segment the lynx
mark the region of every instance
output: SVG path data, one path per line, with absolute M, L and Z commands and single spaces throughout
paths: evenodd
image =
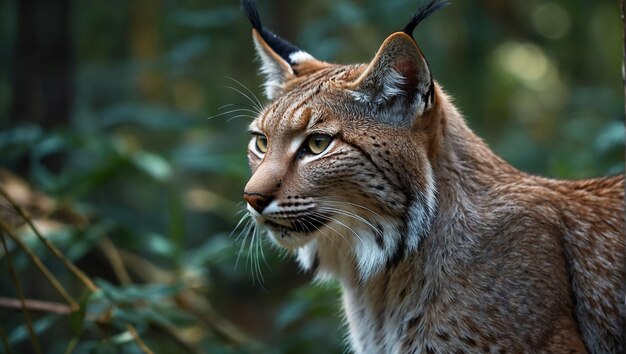
M 249 213 L 274 243 L 294 253 L 301 267 L 315 273 L 318 278 L 335 277 L 341 285 L 351 348 L 354 353 L 619 353 L 624 350 L 624 251 L 625 247 L 624 176 L 562 182 L 523 173 L 499 158 L 471 131 L 441 86 L 434 81 L 426 60 L 411 33 L 423 19 L 446 4 L 435 0 L 422 5 L 402 31 L 389 35 L 369 64 L 339 65 L 318 60 L 263 27 L 254 0 L 242 0 L 242 6 L 253 27 L 252 36 L 266 79 L 263 90 L 270 101 L 250 125 L 249 162 L 253 174 L 243 191 Z

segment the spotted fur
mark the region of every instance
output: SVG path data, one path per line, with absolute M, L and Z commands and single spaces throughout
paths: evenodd
M 290 45 L 281 44 L 276 52 L 271 33 L 261 25 L 252 1 L 245 0 L 245 10 L 253 15 L 253 37 L 272 90 L 266 92 L 271 100 L 249 127 L 254 134 L 247 153 L 253 174 L 244 190 L 250 213 L 276 244 L 294 252 L 303 268 L 314 272 L 319 278 L 334 277 L 340 280 L 352 351 L 358 353 L 621 353 L 624 348 L 624 176 L 562 182 L 522 173 L 495 155 L 471 130 L 432 76 L 424 57 L 411 35 L 414 25 L 441 5 L 434 0 L 422 7 L 404 31 L 389 35 L 370 64 L 341 65 L 322 62 Z M 326 149 L 317 155 L 306 147 L 310 137 L 318 134 L 333 138 Z M 257 135 L 268 139 L 265 153 L 257 145 Z

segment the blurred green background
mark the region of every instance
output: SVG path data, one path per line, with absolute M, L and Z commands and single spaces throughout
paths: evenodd
M 17 225 L 19 233 L 81 303 L 87 315 L 80 317 L 37 312 L 31 316 L 45 353 L 63 353 L 71 342 L 75 353 L 141 353 L 123 324 L 134 323 L 144 341 L 157 353 L 344 353 L 347 347 L 337 284 L 310 285 L 310 275 L 300 272 L 291 257 L 269 246 L 242 240 L 234 229 L 244 207 L 240 197 L 249 173 L 246 160 L 248 118 L 235 113 L 219 115 L 229 110 L 250 107 L 248 89 L 263 101 L 249 25 L 235 0 L 89 0 L 3 0 L 0 4 L 0 165 L 26 181 L 38 227 L 73 261 L 96 280 L 101 290 L 87 297 L 84 287 L 43 248 L 26 226 Z M 430 63 L 435 79 L 451 94 L 472 128 L 512 165 L 529 172 L 557 178 L 586 178 L 624 171 L 624 104 L 622 76 L 622 28 L 617 1 L 482 1 L 459 1 L 423 22 L 414 35 Z M 420 2 L 412 0 L 329 0 L 315 1 L 259 0 L 260 14 L 269 28 L 320 59 L 341 63 L 368 62 L 388 34 L 402 28 Z M 25 255 L 9 241 L 8 246 L 27 297 L 62 304 L 62 300 Z M 20 312 L 0 307 L 0 333 L 15 353 L 31 353 L 33 348 Z M 0 298 L 18 297 L 9 275 L 5 253 L 0 248 Z M 43 207 L 34 190 L 45 192 L 53 206 Z M 124 269 L 115 268 L 116 253 Z M 18 188 L 4 180 L 4 188 Z

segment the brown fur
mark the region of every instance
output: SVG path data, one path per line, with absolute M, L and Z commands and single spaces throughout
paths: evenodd
M 304 268 L 315 270 L 321 276 L 335 276 L 341 283 L 352 348 L 356 353 L 621 353 L 624 348 L 624 176 L 576 181 L 559 181 L 523 174 L 496 156 L 469 128 L 441 88 L 432 81 L 417 46 L 405 34 L 394 34 L 387 40 L 371 64 L 344 66 L 312 61 L 294 65 L 295 73 L 283 82 L 275 100 L 269 104 L 251 125 L 252 130 L 267 137 L 269 146 L 266 154 L 256 153 L 253 139 L 248 154 L 253 174 L 245 190 L 247 196 L 265 196 L 272 203 L 260 212 L 251 211 L 259 224 L 267 226 L 271 238 L 281 246 L 296 251 Z M 333 144 L 319 157 L 300 152 L 307 136 L 319 132 L 333 137 Z M 414 88 L 422 101 L 406 104 L 401 101 Z M 384 95 L 376 105 L 370 104 L 378 95 Z M 389 68 L 396 70 L 393 75 L 388 83 Z M 402 118 L 409 109 L 411 119 Z M 376 87 L 381 82 L 390 87 Z

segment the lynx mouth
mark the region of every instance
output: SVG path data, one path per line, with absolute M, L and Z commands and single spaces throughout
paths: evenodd
M 325 215 L 318 215 L 315 217 L 309 217 L 305 216 L 289 221 L 289 226 L 282 224 L 266 219 L 264 221 L 264 225 L 271 229 L 285 233 L 295 233 L 303 235 L 306 235 L 314 233 L 318 231 L 325 225 L 329 222 L 329 216 Z

